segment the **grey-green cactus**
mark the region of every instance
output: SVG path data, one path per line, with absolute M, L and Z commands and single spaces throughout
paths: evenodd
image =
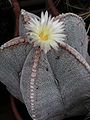
M 64 14 L 56 17 L 65 22 L 65 31 L 67 36 L 67 40 L 66 43 L 62 42 L 59 46 L 59 50 L 58 51 L 52 50 L 54 49 L 50 50 L 46 55 L 42 50 L 41 52 L 40 48 L 36 49 L 28 42 L 27 38 L 23 38 L 21 37 L 15 38 L 1 46 L 0 53 L 0 81 L 6 85 L 10 93 L 17 98 L 23 102 L 26 106 L 31 117 L 35 120 L 61 120 L 64 118 L 85 114 L 90 111 L 90 67 L 86 61 L 87 47 L 87 43 L 86 39 L 87 39 L 86 33 L 82 19 L 75 15 L 70 13 L 69 15 L 69 13 L 64 15 Z M 30 17 L 29 13 L 26 14 Z M 21 31 L 24 29 L 23 27 Z

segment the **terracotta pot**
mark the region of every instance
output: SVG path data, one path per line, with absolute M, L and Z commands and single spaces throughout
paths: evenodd
M 56 8 L 53 2 L 53 0 L 48 0 L 48 5 L 49 11 L 53 14 L 51 15 L 56 16 L 60 14 Z
M 19 20 L 20 12 L 20 8 L 19 4 L 17 0 L 12 0 L 13 8 L 15 14 L 16 20 L 16 25 L 15 32 L 14 36 L 17 37 L 15 36 L 19 36 Z
M 23 119 L 19 113 L 16 106 L 15 99 L 15 98 L 11 96 L 10 98 L 11 102 L 11 107 L 16 119 L 17 120 L 23 120 Z
M 13 112 L 16 119 L 17 120 L 26 120 L 24 119 L 28 120 L 32 120 L 32 119 L 29 115 L 25 106 L 25 105 L 18 100 L 12 96 L 10 96 L 11 103 L 11 107 Z

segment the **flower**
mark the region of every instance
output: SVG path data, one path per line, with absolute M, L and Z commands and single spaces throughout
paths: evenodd
M 46 10 L 45 15 L 42 11 L 41 15 L 41 19 L 33 18 L 32 17 L 29 25 L 30 26 L 28 26 L 25 28 L 31 31 L 28 37 L 29 37 L 30 40 L 31 38 L 34 45 L 35 46 L 40 46 L 41 50 L 42 50 L 46 53 L 52 48 L 56 50 L 58 50 L 58 43 L 60 43 L 60 41 L 64 41 L 66 36 L 64 33 L 64 23 L 59 21 L 59 19 L 55 19 L 55 17 L 51 18 L 51 15 L 48 15 L 48 13 Z

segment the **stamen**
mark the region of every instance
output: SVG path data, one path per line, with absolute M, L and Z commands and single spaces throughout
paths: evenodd
M 44 41 L 48 40 L 48 34 L 43 31 L 39 34 L 40 39 Z

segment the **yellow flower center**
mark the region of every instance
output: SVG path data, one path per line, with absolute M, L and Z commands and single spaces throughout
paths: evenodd
M 48 33 L 45 31 L 41 31 L 39 35 L 40 39 L 40 40 L 44 41 L 48 40 Z

